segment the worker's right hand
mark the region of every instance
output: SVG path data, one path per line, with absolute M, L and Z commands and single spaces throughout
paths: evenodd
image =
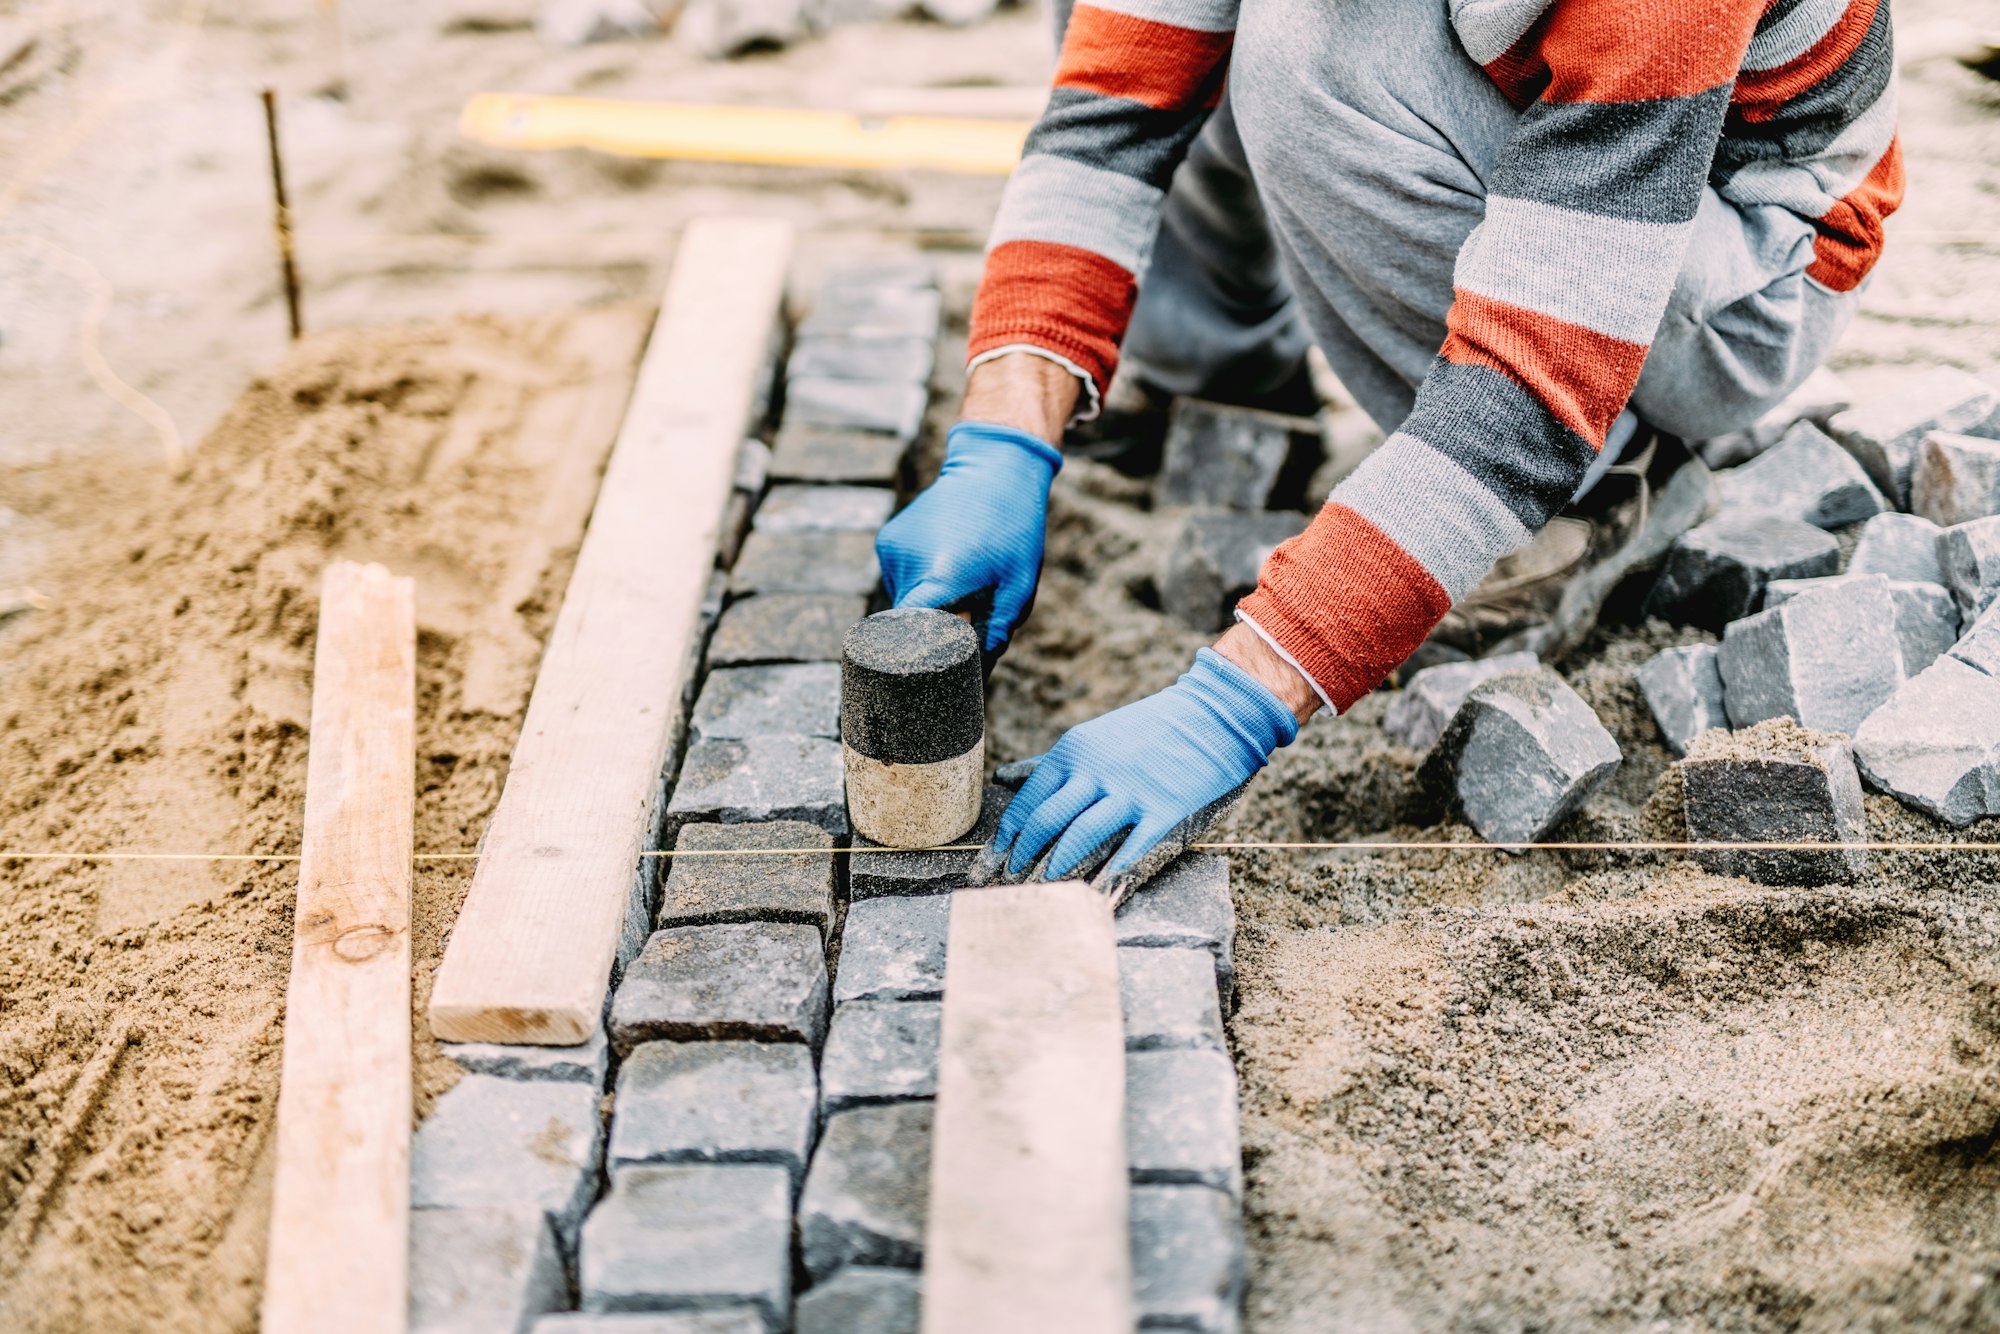
M 886 587 L 894 606 L 948 608 L 984 593 L 992 596 L 985 648 L 990 653 L 1002 649 L 1032 605 L 1043 556 L 1048 494 L 1062 457 L 1055 447 L 1025 430 L 987 422 L 965 421 L 950 428 L 944 462 L 937 480 L 883 527 L 875 544 Z

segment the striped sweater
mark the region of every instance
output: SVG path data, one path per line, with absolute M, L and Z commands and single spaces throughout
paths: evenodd
M 1838 293 L 1857 287 L 1880 254 L 1884 218 L 1902 198 L 1888 0 L 1450 0 L 1458 40 L 1522 113 L 1491 179 L 1484 219 L 1459 252 L 1447 338 L 1400 429 L 1332 494 L 1305 533 L 1277 549 L 1240 612 L 1311 677 L 1325 700 L 1341 711 L 1382 681 L 1499 559 L 1536 533 L 1569 497 L 1631 393 L 1676 281 L 1705 185 L 1738 205 L 1779 205 L 1813 222 L 1817 239 L 1808 279 Z M 1086 0 L 1074 8 L 1048 106 L 1002 199 L 974 312 L 970 358 L 1025 344 L 1067 361 L 1101 391 L 1111 376 L 1170 177 L 1222 90 L 1238 0 Z

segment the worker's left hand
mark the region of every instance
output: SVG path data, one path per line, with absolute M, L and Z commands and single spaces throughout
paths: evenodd
M 1123 834 L 1102 874 L 1115 877 L 1192 817 L 1234 793 L 1262 768 L 1276 749 L 1295 740 L 1299 723 L 1292 710 L 1243 668 L 1205 647 L 1190 670 L 1169 688 L 1067 731 L 1043 758 L 1003 814 L 987 861 L 1006 856 L 1009 876 L 1021 877 L 1054 842 L 1044 875 L 1061 880 L 1094 863 Z

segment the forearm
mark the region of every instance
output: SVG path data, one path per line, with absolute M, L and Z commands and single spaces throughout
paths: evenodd
M 986 422 L 1018 428 L 1059 447 L 1066 423 L 1073 413 L 1081 387 L 1076 376 L 1051 359 L 1024 352 L 1003 354 L 974 367 L 969 376 L 961 411 L 961 420 Z

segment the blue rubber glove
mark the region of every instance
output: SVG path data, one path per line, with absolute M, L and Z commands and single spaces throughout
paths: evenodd
M 1130 830 L 1104 867 L 1103 876 L 1115 877 L 1188 820 L 1236 792 L 1267 763 L 1272 752 L 1296 739 L 1299 724 L 1290 709 L 1240 667 L 1205 647 L 1187 673 L 1169 688 L 1069 730 L 1043 758 L 1003 814 L 991 850 L 1008 855 L 1008 874 L 1021 877 L 1055 841 L 1045 872 L 1049 879 L 1064 879 L 1095 860 L 1122 831 Z
M 882 528 L 875 543 L 883 578 L 893 606 L 946 608 L 987 591 L 993 595 L 985 649 L 994 653 L 1004 646 L 1032 604 L 1043 557 L 1049 488 L 1062 462 L 1054 446 L 1025 431 L 992 423 L 963 421 L 949 429 L 945 460 L 937 480 Z

